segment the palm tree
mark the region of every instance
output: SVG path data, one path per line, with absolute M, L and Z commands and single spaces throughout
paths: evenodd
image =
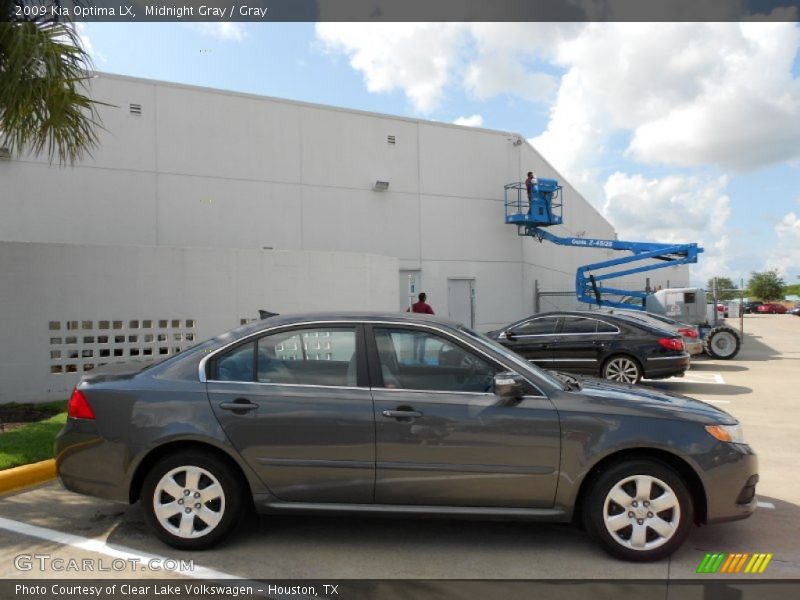
M 73 164 L 91 151 L 98 143 L 97 129 L 101 127 L 97 110 L 99 103 L 88 98 L 86 86 L 92 66 L 90 57 L 81 46 L 77 32 L 71 24 L 60 22 L 50 15 L 22 17 L 16 16 L 16 7 L 34 2 L 19 0 L 0 0 L 0 146 L 10 147 L 17 155 L 27 150 L 37 154 L 45 151 L 51 163 Z

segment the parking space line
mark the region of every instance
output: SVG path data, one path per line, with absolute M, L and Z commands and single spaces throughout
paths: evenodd
M 688 371 L 684 375 L 683 380 L 698 383 L 707 383 L 724 385 L 725 381 L 722 375 L 718 373 L 705 373 Z
M 757 500 L 757 506 L 760 508 L 770 509 L 774 510 L 775 509 L 775 505 L 773 503 L 759 500 L 758 502 Z
M 9 519 L 0 517 L 0 529 L 99 554 L 128 561 L 136 561 L 143 566 L 152 560 L 162 561 L 158 564 L 164 565 L 164 561 L 172 561 L 176 560 L 164 556 L 142 552 L 121 546 L 113 546 L 103 541 L 84 537 Z M 168 572 L 172 574 L 199 579 L 243 579 L 238 576 L 199 566 L 190 569 L 180 569 Z M 181 563 L 180 558 L 176 562 Z

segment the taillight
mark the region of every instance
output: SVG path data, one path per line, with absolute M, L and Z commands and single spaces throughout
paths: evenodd
M 72 418 L 85 419 L 93 420 L 95 417 L 94 413 L 82 392 L 76 388 L 71 395 L 68 406 L 68 416 Z
M 679 351 L 683 351 L 684 347 L 683 341 L 679 339 L 675 338 L 660 338 L 658 341 L 661 346 L 669 350 Z
M 698 334 L 696 330 L 692 328 L 679 328 L 678 331 L 685 337 L 693 338 L 694 339 L 698 338 Z

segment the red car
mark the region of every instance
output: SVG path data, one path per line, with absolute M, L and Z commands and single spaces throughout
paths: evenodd
M 758 313 L 779 314 L 784 314 L 787 312 L 787 308 L 784 305 L 775 303 L 766 303 L 757 307 L 756 310 Z

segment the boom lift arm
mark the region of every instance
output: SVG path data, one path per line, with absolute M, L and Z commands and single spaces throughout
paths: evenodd
M 698 255 L 704 250 L 695 243 L 673 244 L 556 236 L 544 228 L 563 223 L 561 196 L 562 187 L 554 179 L 539 179 L 532 186 L 529 194 L 524 183 L 515 182 L 505 186 L 505 223 L 517 225 L 518 235 L 531 236 L 541 241 L 545 240 L 558 245 L 577 247 L 596 248 L 632 252 L 629 255 L 584 265 L 577 269 L 575 283 L 577 297 L 580 301 L 601 306 L 644 309 L 644 300 L 649 294 L 645 291 L 632 291 L 603 285 L 604 281 L 632 274 L 697 262 Z M 636 306 L 609 298 L 625 296 L 642 298 L 642 306 Z

